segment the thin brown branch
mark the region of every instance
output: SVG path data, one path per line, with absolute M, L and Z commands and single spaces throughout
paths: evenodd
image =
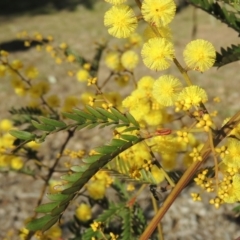
M 140 240 L 145 240 L 149 239 L 149 238 L 165 214 L 178 196 L 181 192 L 187 185 L 189 183 L 196 173 L 198 169 L 206 160 L 211 153 L 210 140 L 208 140 L 201 151 L 201 155 L 203 160 L 201 161 L 194 162 L 185 172 L 171 192 L 155 216 L 149 224 L 143 233 L 140 238 Z M 213 142 L 213 146 L 216 147 L 232 130 L 236 125 L 240 123 L 240 112 L 237 112 L 217 133 L 214 137 Z

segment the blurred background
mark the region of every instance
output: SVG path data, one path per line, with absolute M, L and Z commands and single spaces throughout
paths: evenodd
M 9 51 L 11 59 L 20 59 L 26 65 L 36 66 L 41 74 L 41 78 L 49 80 L 55 90 L 62 98 L 67 95 L 74 95 L 78 96 L 86 90 L 86 84 L 78 83 L 75 76 L 70 77 L 67 73 L 70 68 L 67 64 L 58 65 L 45 51 L 39 52 L 34 47 L 30 48 L 24 47 L 24 42 L 17 39 L 17 34 L 22 31 L 27 31 L 30 35 L 38 31 L 45 37 L 52 35 L 57 46 L 64 41 L 73 49 L 88 59 L 93 57 L 95 50 L 95 42 L 104 39 L 110 42 L 113 46 L 123 41 L 114 39 L 108 35 L 107 30 L 103 25 L 103 15 L 110 5 L 101 0 L 0 0 L 0 48 Z M 209 205 L 207 199 L 202 202 L 194 203 L 190 197 L 188 189 L 185 190 L 166 215 L 163 221 L 163 230 L 167 240 L 181 240 L 204 239 L 213 240 L 217 239 L 224 240 L 229 240 L 240 236 L 239 223 L 232 215 L 232 206 L 224 206 L 217 211 Z M 33 208 L 36 204 L 42 184 L 40 180 L 33 181 L 31 177 L 21 176 L 13 172 L 6 173 L 0 173 L 0 240 L 7 235 L 11 236 L 7 239 L 18 239 L 17 231 L 22 227 L 25 220 L 33 214 Z M 187 43 L 193 39 L 200 38 L 205 39 L 213 43 L 217 51 L 239 41 L 238 34 L 232 29 L 200 10 L 187 5 L 186 1 L 178 0 L 178 12 L 171 25 L 177 58 L 182 62 L 182 52 Z M 239 62 L 218 69 L 213 68 L 203 74 L 191 71 L 190 75 L 194 82 L 207 90 L 210 100 L 219 95 L 222 100 L 221 104 L 207 106 L 211 112 L 216 109 L 220 112 L 216 121 L 221 125 L 222 121 L 239 110 Z M 5 79 L 0 78 L 0 118 L 10 118 L 9 107 L 23 105 L 23 100 L 16 96 L 9 82 Z M 172 74 L 180 77 L 179 72 L 173 67 L 160 73 L 150 72 L 141 62 L 135 72 L 137 79 L 146 74 L 158 77 L 162 74 Z M 106 75 L 106 68 L 102 62 L 100 75 L 103 82 Z M 114 83 L 104 90 L 111 91 L 118 89 Z M 102 140 L 88 137 L 86 143 Z M 83 146 L 77 140 L 74 144 L 77 149 Z M 55 139 L 54 146 L 56 150 L 59 139 Z M 139 25 L 138 32 L 142 33 L 143 27 Z M 129 91 L 125 89 L 123 93 L 127 95 Z

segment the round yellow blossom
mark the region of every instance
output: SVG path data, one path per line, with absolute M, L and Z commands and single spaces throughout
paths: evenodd
M 159 110 L 150 110 L 143 118 L 149 126 L 157 126 L 161 124 L 163 120 L 163 116 L 161 111 Z
M 165 177 L 163 172 L 161 168 L 160 170 L 156 165 L 153 165 L 151 168 L 151 172 L 155 181 L 157 182 L 155 183 L 162 183 L 160 182 L 164 181 Z
M 137 85 L 138 89 L 142 89 L 146 91 L 151 91 L 154 83 L 154 78 L 153 78 L 150 76 L 146 76 L 142 77 L 138 82 Z
M 164 70 L 170 67 L 170 63 L 173 59 L 174 55 L 174 51 L 173 44 L 164 38 L 151 38 L 144 44 L 141 52 L 144 64 L 149 68 L 153 70 L 159 71 L 160 70 Z
M 188 43 L 183 53 L 185 63 L 187 64 L 188 68 L 202 72 L 206 71 L 207 70 L 212 67 L 215 61 L 216 57 L 216 52 L 213 45 L 209 42 L 205 40 L 199 39 L 198 39 Z
M 127 183 L 127 187 L 126 190 L 130 192 L 134 191 L 135 190 L 135 186 L 131 183 L 129 183 L 128 185 Z
M 19 70 L 23 67 L 23 63 L 19 60 L 15 59 L 17 60 L 15 60 L 11 63 L 11 67 L 15 70 Z
M 42 81 L 34 85 L 32 85 L 32 86 L 29 90 L 29 95 L 30 93 L 31 97 L 38 98 L 43 95 L 47 93 L 49 91 L 50 87 L 48 82 L 47 82 Z
M 240 168 L 240 141 L 236 139 L 228 139 L 227 146 L 227 154 L 225 154 L 223 158 L 223 162 L 229 167 L 233 167 Z
M 109 10 L 105 13 L 104 20 L 104 25 L 108 27 L 109 27 L 108 31 L 110 35 L 111 35 L 118 38 L 126 38 L 130 36 L 135 30 L 137 26 L 137 18 L 134 13 L 132 9 L 129 6 L 125 5 L 117 5 L 119 6 L 114 6 Z
M 11 164 L 10 164 L 12 169 L 17 170 L 19 170 L 23 167 L 24 163 L 22 158 L 18 157 L 13 157 L 11 160 Z
M 25 83 L 20 79 L 16 77 L 16 78 L 11 79 L 11 84 L 13 87 L 16 94 L 20 96 L 24 96 L 25 95 L 27 91 L 27 87 Z
M 139 59 L 138 55 L 135 51 L 131 50 L 127 50 L 129 51 L 124 52 L 121 57 L 121 62 L 124 68 L 131 71 L 136 67 L 139 61 Z
M 185 111 L 189 110 L 192 106 L 199 106 L 200 103 L 205 103 L 208 99 L 207 95 L 204 89 L 203 89 L 198 86 L 192 85 L 193 86 L 186 87 L 179 93 L 178 98 L 176 104 L 176 111 L 178 111 L 181 109 L 183 109 Z
M 56 240 L 60 240 L 62 235 L 62 229 L 57 225 L 52 226 L 49 230 L 48 230 L 44 233 L 44 237 L 45 235 L 47 239 Z
M 166 152 L 168 153 L 177 151 L 175 150 L 180 148 L 178 148 L 179 143 L 177 142 L 177 138 L 175 138 L 171 135 L 166 135 L 164 136 L 157 136 L 147 140 L 147 142 L 152 151 L 161 153 L 162 152 Z
M 42 34 L 41 34 L 37 32 L 34 33 L 34 38 L 38 41 L 42 41 L 43 39 L 43 38 Z
M 172 106 L 176 100 L 179 92 L 182 90 L 182 85 L 179 79 L 175 78 L 174 76 L 168 75 L 164 75 L 159 78 L 154 82 L 153 87 L 152 93 L 154 98 L 155 98 L 158 103 L 164 106 Z
M 52 45 L 47 45 L 45 49 L 47 53 L 48 52 L 52 52 L 54 49 Z
M 1 147 L 11 148 L 15 139 L 15 137 L 14 137 L 8 133 L 5 134 L 1 137 L 0 146 Z
M 0 122 L 0 133 L 2 131 L 6 132 L 10 130 L 13 126 L 11 121 L 8 119 L 2 119 Z
M 118 5 L 123 3 L 127 1 L 128 0 L 104 0 L 107 2 L 114 5 Z
M 76 74 L 77 80 L 80 82 L 87 82 L 90 77 L 89 71 L 88 71 L 84 69 L 80 69 Z
M 108 172 L 104 171 L 98 171 L 93 177 L 94 180 L 98 180 L 99 181 L 100 179 L 101 183 L 102 183 L 107 187 L 109 187 L 113 181 L 112 177 L 110 176 Z
M 124 107 L 128 108 L 130 112 L 138 122 L 139 121 L 150 111 L 150 104 L 148 104 L 144 98 L 140 99 L 137 99 L 137 94 L 132 94 L 132 95 L 128 97 L 124 100 L 123 101 L 123 107 Z M 127 107 L 128 106 L 130 107 Z
M 62 187 L 63 183 L 62 181 L 50 180 L 49 185 L 49 193 L 52 194 L 60 192 Z
M 70 62 L 71 63 L 75 61 L 76 59 L 76 58 L 73 54 L 69 54 L 67 57 L 67 62 Z
M 39 148 L 41 145 L 41 144 L 34 141 L 31 141 L 29 142 L 25 145 L 35 150 Z
M 34 79 L 38 77 L 39 73 L 39 71 L 37 70 L 38 69 L 32 66 L 31 66 L 29 67 L 25 70 L 25 72 L 26 76 L 30 79 Z
M 159 27 L 160 26 L 164 26 L 170 23 L 173 19 L 175 15 L 176 9 L 176 5 L 174 1 L 172 0 L 160 0 L 162 1 L 156 0 L 145 0 L 142 2 L 142 6 L 141 11 L 144 19 L 151 24 L 153 24 Z
M 108 65 L 106 66 L 112 70 L 116 71 L 120 70 L 122 66 L 121 67 L 120 57 L 120 53 L 117 51 L 111 51 L 107 53 L 104 60 L 106 65 Z
M 155 27 L 153 31 L 153 28 L 149 26 L 147 26 L 143 33 L 144 38 L 146 41 L 152 38 L 159 37 L 165 38 L 170 41 L 172 40 L 172 36 L 171 29 L 169 26 L 165 26 Z
M 59 47 L 64 50 L 67 49 L 68 45 L 64 42 L 60 44 Z
M 62 111 L 65 112 L 71 112 L 73 108 L 77 106 L 79 102 L 79 99 L 77 97 L 73 96 L 67 96 L 64 101 L 63 107 Z
M 63 61 L 60 57 L 56 57 L 55 60 L 56 63 L 60 65 Z
M 56 108 L 54 107 L 59 107 L 60 105 L 60 98 L 56 95 L 51 95 L 47 97 L 46 100 L 47 104 L 51 107 Z
M 88 193 L 91 198 L 95 200 L 103 199 L 105 195 L 106 189 L 105 184 L 100 180 L 95 180 L 97 181 L 93 181 L 88 183 L 86 188 L 87 188 Z
M 76 210 L 75 213 L 76 216 L 80 221 L 85 222 L 89 221 L 92 217 L 92 214 L 90 206 L 84 203 L 81 203 Z

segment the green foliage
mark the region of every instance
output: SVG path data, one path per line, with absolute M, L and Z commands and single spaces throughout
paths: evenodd
M 200 8 L 221 21 L 226 24 L 230 27 L 237 31 L 239 34 L 240 32 L 240 20 L 239 13 L 235 11 L 234 13 L 234 9 L 229 10 L 229 5 L 225 6 L 223 5 L 225 4 L 220 4 L 219 2 L 215 2 L 210 0 L 189 0 L 188 2 L 197 7 Z
M 30 141 L 35 139 L 36 135 L 33 134 L 26 131 L 14 130 L 10 130 L 9 133 L 13 136 L 19 139 L 23 140 Z
M 18 114 L 19 115 L 36 115 L 41 116 L 43 114 L 41 110 L 39 108 L 31 107 L 30 107 L 26 106 L 28 107 L 22 107 L 18 109 L 17 109 L 13 107 L 9 110 L 9 114 L 10 113 L 14 115 Z
M 221 48 L 221 53 L 217 53 L 215 65 L 217 67 L 221 67 L 227 64 L 240 60 L 240 44 L 238 45 L 233 45 L 232 43 L 231 47 L 227 47 L 227 49 Z
M 156 184 L 156 182 L 150 171 L 146 171 L 145 169 L 141 169 L 140 172 L 141 173 L 140 177 L 136 178 L 134 178 L 130 175 L 130 171 L 131 167 L 130 168 L 129 162 L 123 160 L 118 157 L 114 160 L 107 164 L 107 169 L 110 174 L 111 175 L 116 177 L 119 179 L 123 179 L 127 182 L 135 182 L 141 184 Z
M 44 231 L 51 227 L 56 221 L 56 217 L 60 218 L 64 211 L 67 207 L 73 198 L 77 196 L 82 188 L 89 180 L 89 179 L 108 163 L 122 152 L 143 140 L 142 138 L 134 136 L 128 135 L 128 141 L 123 141 L 117 146 L 110 143 L 109 144 L 96 149 L 100 154 L 95 155 L 87 157 L 82 161 L 86 164 L 81 167 L 73 168 L 77 172 L 73 174 L 69 174 L 62 177 L 65 181 L 66 180 L 72 184 L 64 190 L 63 190 L 60 196 L 57 194 L 56 198 L 50 195 L 52 200 L 53 198 L 56 202 L 38 206 L 37 210 L 45 213 L 50 212 L 51 218 L 43 224 L 42 221 L 38 228 L 39 219 L 33 220 L 30 227 L 34 226 L 35 230 L 37 229 L 41 229 Z M 67 199 L 63 198 L 62 199 L 63 195 L 67 195 Z M 33 223 L 38 222 L 35 224 Z

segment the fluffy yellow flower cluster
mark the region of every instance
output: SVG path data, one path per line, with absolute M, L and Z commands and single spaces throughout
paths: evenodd
M 138 81 L 138 84 L 137 89 L 132 92 L 131 95 L 124 99 L 122 103 L 123 107 L 127 108 L 137 121 L 142 122 L 145 124 L 147 123 L 148 125 L 155 126 L 162 124 L 164 122 L 164 118 L 165 112 L 163 108 L 157 102 L 153 97 L 152 94 L 152 88 L 154 83 L 154 79 L 153 78 L 149 76 L 145 76 Z
M 86 187 L 88 193 L 91 198 L 97 200 L 104 198 L 106 192 L 106 188 L 108 188 L 111 184 L 113 181 L 113 180 L 107 172 L 103 171 L 99 171 L 98 173 L 94 175 L 94 176 L 88 183 Z

